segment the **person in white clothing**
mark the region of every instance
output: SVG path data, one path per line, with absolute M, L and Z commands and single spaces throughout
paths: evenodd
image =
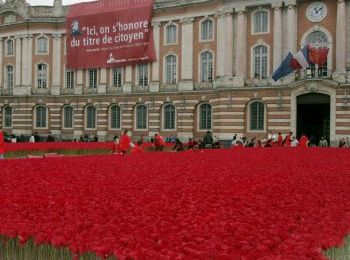
M 32 134 L 29 139 L 30 144 L 31 143 L 35 143 L 35 139 L 33 134 Z
M 297 138 L 294 137 L 292 138 L 291 147 L 297 147 L 299 143 L 299 140 L 298 142 Z

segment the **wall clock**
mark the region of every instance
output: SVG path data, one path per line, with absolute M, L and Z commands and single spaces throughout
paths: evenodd
M 315 2 L 311 4 L 310 4 L 306 11 L 306 15 L 308 19 L 312 22 L 319 22 L 323 20 L 327 15 L 327 7 L 325 3 L 321 2 Z

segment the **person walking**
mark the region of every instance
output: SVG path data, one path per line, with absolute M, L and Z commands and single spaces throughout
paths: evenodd
M 5 144 L 3 132 L 0 130 L 0 159 L 3 159 L 4 158 L 5 150 Z

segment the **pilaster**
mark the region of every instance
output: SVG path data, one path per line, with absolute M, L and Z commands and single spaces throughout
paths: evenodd
M 193 25 L 194 17 L 187 17 L 189 18 L 184 18 L 180 21 L 182 25 L 181 58 L 181 80 L 179 83 L 179 91 L 188 91 L 193 90 Z
M 159 80 L 160 82 L 159 73 L 159 68 L 160 48 L 160 27 L 161 23 L 159 22 L 154 22 L 152 23 L 153 31 L 154 46 L 155 52 L 155 61 L 153 61 L 152 66 L 152 79 L 150 85 L 150 92 L 159 92 Z

